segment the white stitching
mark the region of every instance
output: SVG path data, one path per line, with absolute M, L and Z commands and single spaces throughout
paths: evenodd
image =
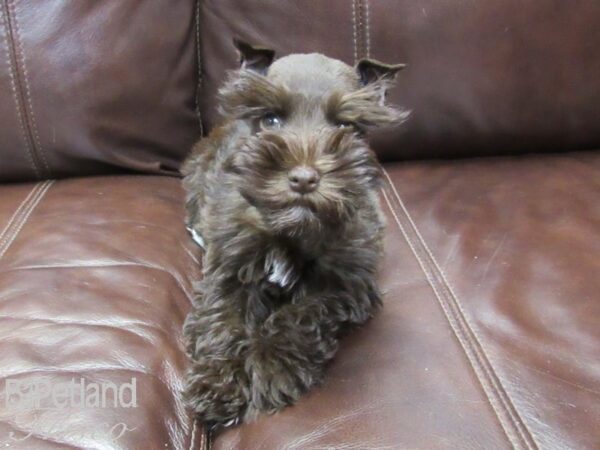
M 39 137 L 32 101 L 28 78 L 25 55 L 20 36 L 20 31 L 14 1 L 8 1 L 7 5 L 12 5 L 12 10 L 15 27 L 15 41 L 20 52 L 21 60 L 21 64 L 23 71 L 24 78 L 23 82 L 31 118 L 31 126 L 36 144 L 37 144 L 42 161 L 50 177 L 51 174 L 50 169 Z
M 23 211 L 15 229 L 9 237 L 8 233 L 0 247 L 0 257 L 1 259 L 12 244 L 18 235 L 34 209 L 42 198 L 53 182 L 54 181 L 46 181 L 41 184 L 41 188 L 37 190 L 37 191 Z
M 200 0 L 196 0 L 196 21 L 195 25 L 196 31 L 196 46 L 197 68 L 197 72 L 198 79 L 196 89 L 196 108 L 197 118 L 199 122 L 200 134 L 202 136 L 204 132 L 203 129 L 202 117 L 200 105 L 200 100 L 201 90 L 203 82 L 202 75 L 202 58 L 200 44 L 201 35 L 200 34 Z
M 23 215 L 21 220 L 11 237 L 7 239 L 0 250 L 0 258 L 2 258 L 6 252 L 10 247 L 17 237 L 33 211 L 38 204 L 55 181 L 47 181 L 42 184 L 42 188 L 37 191 L 31 202 L 27 207 L 26 211 Z
M 358 58 L 364 58 L 364 42 L 363 11 L 363 5 L 362 0 L 357 0 L 357 16 L 358 20 L 357 35 L 357 49 Z
M 370 21 L 369 4 L 369 0 L 365 0 L 365 31 L 366 37 L 365 35 L 366 41 L 366 58 L 370 58 L 370 27 L 369 23 Z
M 423 246 L 437 269 L 454 300 L 456 305 L 460 311 L 461 315 L 467 326 L 473 334 L 477 343 L 481 349 L 482 356 L 478 358 L 488 362 L 489 368 L 483 365 L 484 372 L 486 371 L 490 381 L 501 394 L 503 392 L 507 398 L 505 401 L 500 394 L 500 398 L 503 402 L 510 402 L 510 399 L 500 381 L 498 376 L 493 368 L 490 358 L 484 348 L 480 337 L 475 326 L 471 322 L 463 307 L 461 302 L 448 281 L 444 272 L 441 268 L 406 208 L 388 173 L 384 169 L 384 173 L 405 215 L 408 219 Z M 520 417 L 505 404 L 506 411 L 511 417 L 517 427 L 520 422 L 530 435 L 532 434 Z M 475 348 L 474 351 L 479 350 Z
M 22 106 L 19 100 L 15 77 L 15 69 L 13 66 L 10 49 L 10 41 L 8 28 L 9 26 L 8 22 L 9 18 L 3 14 L 2 15 L 4 19 L 3 23 L 5 31 L 3 34 L 7 45 L 6 51 L 8 70 L 13 97 L 17 111 L 17 116 L 23 139 L 24 140 L 28 158 L 33 168 L 37 178 L 42 178 L 39 169 L 34 161 L 32 150 L 29 144 L 23 118 Z M 6 3 L 6 8 L 8 11 L 8 3 Z
M 436 286 L 436 282 L 431 277 L 423 261 L 414 247 L 391 204 L 386 193 L 382 188 L 382 192 L 399 227 L 413 253 L 417 259 L 445 314 L 456 336 L 469 359 L 473 358 L 478 364 L 471 363 L 471 367 L 475 370 L 488 399 L 496 414 L 507 436 L 515 448 L 519 447 L 515 441 L 514 433 L 509 428 L 499 410 L 498 398 L 505 413 L 510 417 L 516 430 L 527 447 L 533 448 L 527 439 L 527 435 L 519 427 L 520 423 L 532 441 L 533 447 L 537 446 L 533 434 L 519 416 L 517 411 L 506 404 L 511 402 L 494 369 L 489 357 L 483 348 L 482 341 L 473 325 L 470 321 L 446 277 L 412 219 L 400 197 L 386 169 L 382 170 L 397 199 L 399 204 L 421 243 L 437 269 L 460 311 L 466 327 L 472 332 L 480 350 L 468 342 L 469 336 L 465 336 L 449 310 Z M 485 386 L 489 382 L 496 392 L 493 399 L 487 392 L 490 388 Z M 487 383 L 482 382 L 485 378 Z M 503 392 L 506 399 L 502 397 Z M 479 351 L 483 355 L 478 355 Z M 485 364 L 486 360 L 489 368 Z
M 353 35 L 353 49 L 354 65 L 356 65 L 358 61 L 357 35 L 356 9 L 355 0 L 351 0 L 352 6 L 352 13 Z
M 44 185 L 44 183 L 38 183 L 32 190 L 25 201 L 20 205 L 18 209 L 18 213 L 16 213 L 15 222 L 11 224 L 10 229 L 7 227 L 3 233 L 4 237 L 0 241 L 0 250 L 2 250 L 9 240 L 14 233 L 14 226 L 19 223 L 24 214 L 28 211 L 32 200 L 38 197 L 39 192 Z
M 463 350 L 467 355 L 467 359 L 469 354 L 466 348 L 467 344 L 465 343 L 461 333 L 457 330 L 453 320 L 450 318 L 450 314 L 447 309 L 436 286 L 435 282 L 431 279 L 429 274 L 424 265 L 424 263 L 413 245 L 399 219 L 384 189 L 382 189 L 382 193 L 395 220 L 405 240 L 416 258 L 421 269 L 425 275 L 429 284 L 433 291 L 454 333 L 463 348 Z M 514 448 L 518 448 L 515 442 L 515 438 L 511 430 L 508 429 L 501 415 L 498 410 L 497 402 L 491 398 L 486 393 L 486 397 L 493 409 L 502 426 L 502 428 Z M 472 364 L 470 365 L 478 375 L 480 370 Z M 480 374 L 477 377 L 482 385 Z
M 5 227 L 0 234 L 0 248 L 3 246 L 2 242 L 6 239 L 5 236 L 12 224 L 16 217 L 21 214 L 25 204 L 28 203 L 31 197 L 38 189 L 41 185 L 41 183 L 37 183 L 29 192 L 28 194 L 15 210 L 13 214 L 8 221 Z

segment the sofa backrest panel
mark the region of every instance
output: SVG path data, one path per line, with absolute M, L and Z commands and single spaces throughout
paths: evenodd
M 399 129 L 374 136 L 374 146 L 382 159 L 446 157 L 600 148 L 600 2 L 596 0 L 472 0 L 458 1 L 436 0 L 304 0 L 292 1 L 270 0 L 217 0 L 201 2 L 201 46 L 203 69 L 202 111 L 205 125 L 212 126 L 216 121 L 215 94 L 226 70 L 236 68 L 236 57 L 231 41 L 231 35 L 274 48 L 280 56 L 290 53 L 318 51 L 352 64 L 366 56 L 390 63 L 405 62 L 409 67 L 398 75 L 397 87 L 390 93 L 390 101 L 413 111 L 410 119 Z
M 192 0 L 75 0 L 1 0 L 0 5 L 0 181 L 37 179 L 134 170 L 146 172 L 175 172 L 181 160 L 201 132 L 196 112 L 196 95 L 198 79 L 196 35 L 196 2 Z

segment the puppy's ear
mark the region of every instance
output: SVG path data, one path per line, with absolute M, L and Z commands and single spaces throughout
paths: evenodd
M 357 64 L 356 69 L 359 75 L 361 85 L 365 86 L 371 83 L 381 80 L 393 81 L 397 73 L 398 72 L 406 67 L 406 64 L 397 64 L 391 65 L 382 63 L 372 59 L 362 59 Z
M 330 113 L 337 123 L 349 122 L 356 125 L 359 129 L 364 130 L 400 124 L 408 117 L 409 112 L 390 106 L 386 104 L 386 91 L 392 84 L 397 73 L 407 66 L 403 64 L 388 65 L 371 59 L 363 59 L 356 65 L 356 69 L 361 87 L 354 91 L 343 95 L 339 98 L 332 97 L 328 106 Z
M 264 75 L 274 58 L 275 54 L 274 50 L 250 44 L 235 37 L 233 40 L 234 45 L 237 50 L 239 55 L 240 65 L 242 69 L 248 69 Z

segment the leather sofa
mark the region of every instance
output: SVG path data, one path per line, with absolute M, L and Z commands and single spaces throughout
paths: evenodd
M 1 0 L 0 5 L 0 446 L 13 449 L 447 449 L 535 449 L 600 448 L 600 152 L 600 16 L 600 3 L 595 0 L 488 0 L 484 1 L 332 0 L 107 1 Z M 346 336 L 323 385 L 283 412 L 210 436 L 186 409 L 179 396 L 186 363 L 180 330 L 193 294 L 193 282 L 201 277 L 201 252 L 185 232 L 178 166 L 193 142 L 216 123 L 215 94 L 226 70 L 237 66 L 231 36 L 274 47 L 278 54 L 318 51 L 351 63 L 367 56 L 391 63 L 408 63 L 389 99 L 413 111 L 410 119 L 400 128 L 371 137 L 386 172 L 381 197 L 387 220 L 387 237 L 381 283 L 385 293 L 384 308 L 370 323 Z M 103 407 L 57 404 L 32 381 L 41 379 L 53 386 L 71 381 L 122 386 L 135 380 L 135 406 Z M 40 395 L 34 407 L 18 403 L 34 391 Z M 26 390 L 10 393 L 15 384 Z

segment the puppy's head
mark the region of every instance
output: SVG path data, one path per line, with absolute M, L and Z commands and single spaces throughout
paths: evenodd
M 274 61 L 274 51 L 235 41 L 241 60 L 241 70 L 232 72 L 220 92 L 222 113 L 229 121 L 238 121 L 240 133 L 239 149 L 228 160 L 226 167 L 237 179 L 237 186 L 241 193 L 261 214 L 267 226 L 275 233 L 300 237 L 312 232 L 321 232 L 325 228 L 334 229 L 353 215 L 358 207 L 366 202 L 378 183 L 380 168 L 375 156 L 364 139 L 365 133 L 374 128 L 397 124 L 406 118 L 407 113 L 385 105 L 385 92 L 403 65 L 385 65 L 372 60 L 362 60 L 354 67 L 319 54 L 293 54 Z

